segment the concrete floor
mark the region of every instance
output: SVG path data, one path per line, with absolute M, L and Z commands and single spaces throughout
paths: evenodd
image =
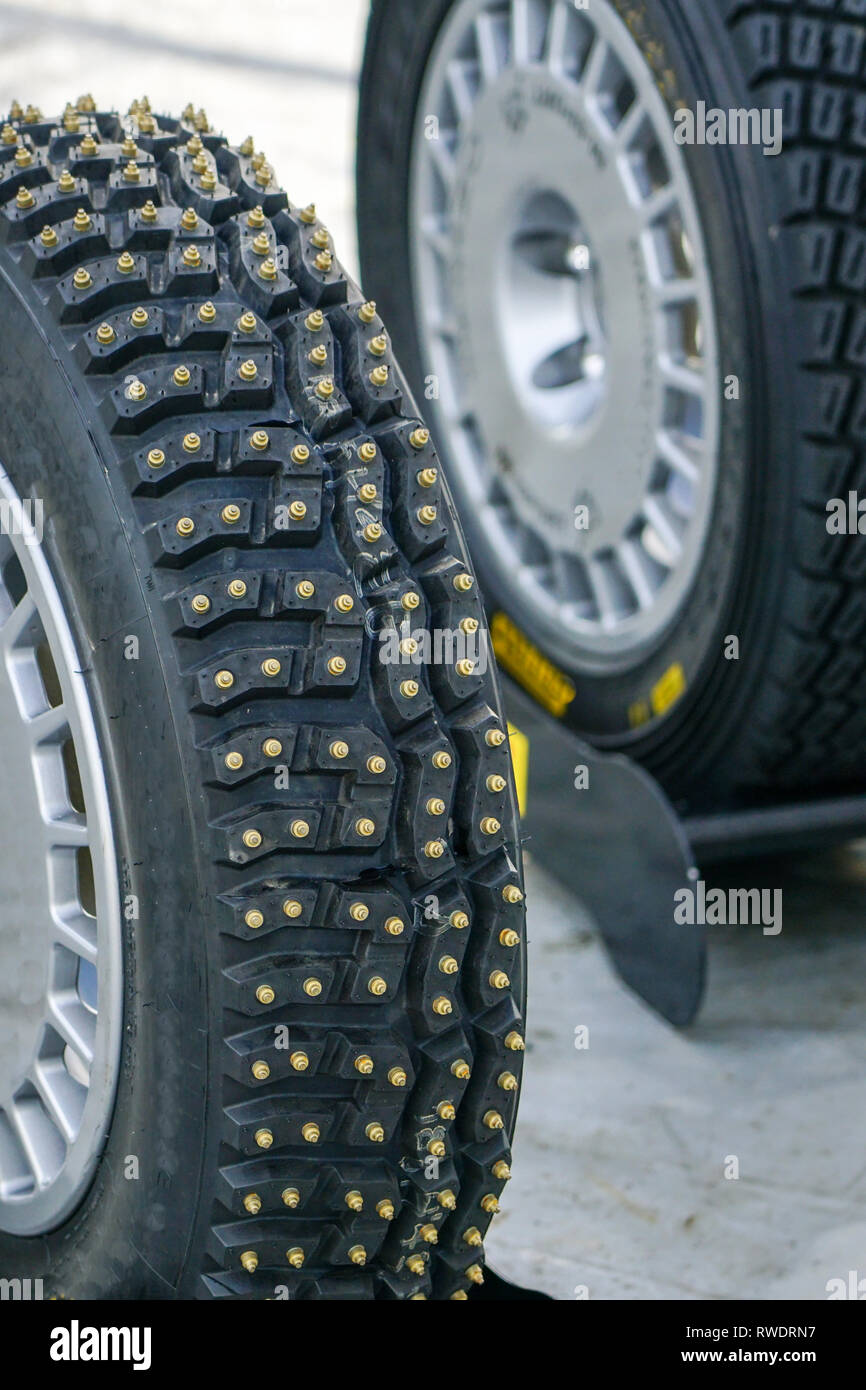
M 700 1021 L 685 1033 L 674 1032 L 618 983 L 580 905 L 532 862 L 529 867 L 530 1000 L 526 1080 L 515 1148 L 514 1178 L 488 1242 L 490 1258 L 507 1276 L 563 1299 L 702 1299 L 825 1298 L 827 1280 L 866 1270 L 866 935 L 862 923 L 866 889 L 865 852 L 778 865 L 729 870 L 731 884 L 784 886 L 785 926 L 777 938 L 729 928 L 712 932 L 710 989 Z M 219 0 L 154 0 L 122 10 L 110 0 L 29 0 L 0 4 L 0 111 L 15 97 L 56 110 L 85 90 L 125 110 L 132 98 L 147 92 L 155 108 L 177 110 L 191 99 L 234 139 L 252 132 L 296 202 L 316 201 L 350 270 L 357 273 L 352 188 L 355 87 L 366 5 L 357 0 L 261 0 L 247 8 Z M 589 1028 L 589 1048 L 575 1049 L 575 1028 Z M 732 1157 L 739 1161 L 739 1178 L 724 1176 Z

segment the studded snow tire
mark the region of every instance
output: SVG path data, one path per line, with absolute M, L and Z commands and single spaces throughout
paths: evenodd
M 124 921 L 125 996 L 120 1077 L 109 1136 L 89 1194 L 65 1225 L 31 1240 L 0 1235 L 0 1274 L 44 1278 L 46 1296 L 88 1298 L 462 1299 L 483 1277 L 483 1239 L 506 1181 L 523 1051 L 524 966 L 522 880 L 509 754 L 494 673 L 484 661 L 483 616 L 461 534 L 432 446 L 391 352 L 386 327 L 341 268 L 314 207 L 295 208 L 250 140 L 232 147 L 189 107 L 180 120 L 157 117 L 141 102 L 122 120 L 84 100 L 58 120 L 14 108 L 0 136 L 0 460 L 22 497 L 43 500 L 46 551 L 76 637 L 90 692 L 112 805 Z M 478 657 L 457 657 L 473 637 Z

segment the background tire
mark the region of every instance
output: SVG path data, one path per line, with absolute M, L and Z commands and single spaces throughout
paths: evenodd
M 833 536 L 826 531 L 828 500 L 864 486 L 866 326 L 862 296 L 866 275 L 863 173 L 866 154 L 864 36 L 857 4 L 595 0 L 587 13 L 619 24 L 627 45 L 637 50 L 673 124 L 676 109 L 760 107 L 784 112 L 784 151 L 771 158 L 756 146 L 683 146 L 682 153 L 700 217 L 718 337 L 718 473 L 700 559 L 685 596 L 665 627 L 643 646 L 603 669 L 563 642 L 526 601 L 519 582 L 502 572 L 489 528 L 473 519 L 471 501 L 454 467 L 455 431 L 432 402 L 431 423 L 461 505 L 492 619 L 500 660 L 544 705 L 603 748 L 620 748 L 643 760 L 684 803 L 706 806 L 745 797 L 758 799 L 780 786 L 792 790 L 840 789 L 861 782 L 865 724 L 861 695 L 866 661 L 862 552 L 855 537 Z M 421 17 L 403 0 L 376 0 L 372 9 L 362 83 L 357 172 L 363 275 L 390 322 L 396 343 L 417 389 L 434 368 L 425 350 L 420 276 L 413 273 L 411 189 L 424 156 L 424 122 L 431 114 L 421 97 L 462 0 L 436 0 Z M 491 35 L 482 59 L 502 85 L 502 121 L 511 124 L 501 147 L 516 161 L 520 142 L 532 128 L 534 92 L 548 80 L 532 68 L 514 77 L 515 23 L 525 46 L 549 42 L 550 23 L 582 23 L 574 8 L 550 0 L 483 5 L 493 23 L 474 47 L 471 38 L 463 45 L 463 105 L 451 151 L 462 197 L 484 164 L 484 132 L 475 129 L 472 66 Z M 589 475 L 577 479 L 562 472 L 562 513 L 592 486 L 607 462 L 586 446 Z M 563 126 L 561 155 L 580 163 L 589 183 L 591 153 Z M 465 201 L 450 233 L 457 258 L 470 253 Z M 466 354 L 466 373 L 473 373 L 472 349 L 485 338 L 494 347 L 499 324 L 485 321 Z M 604 285 L 609 307 L 631 293 L 625 276 Z M 574 200 L 592 241 L 597 206 L 583 209 L 576 178 Z M 562 99 L 551 80 L 536 103 L 549 109 Z M 628 454 L 630 417 L 640 409 L 621 411 L 621 444 Z M 605 237 L 593 249 L 605 277 Z M 443 294 L 455 273 L 442 259 Z M 477 445 L 484 467 L 493 467 L 482 437 Z M 629 118 L 626 102 L 611 123 Z M 529 462 L 544 463 L 543 448 Z
M 462 1298 L 482 1276 L 482 1239 L 504 1185 L 521 1066 L 524 971 L 520 861 L 508 752 L 493 671 L 428 657 L 424 642 L 435 631 L 471 630 L 482 617 L 453 507 L 376 313 L 341 270 L 314 209 L 294 209 L 250 141 L 232 148 L 190 109 L 176 122 L 135 103 L 125 123 L 84 99 L 59 122 L 14 110 L 0 146 L 0 456 L 21 498 L 44 500 L 46 556 L 82 657 L 108 787 L 124 916 L 124 1014 L 119 1076 L 107 1143 L 84 1201 L 62 1224 L 31 1239 L 9 1234 L 10 1191 L 0 1208 L 0 1272 L 44 1279 L 46 1297 Z M 386 662 L 380 642 L 408 618 L 424 664 Z

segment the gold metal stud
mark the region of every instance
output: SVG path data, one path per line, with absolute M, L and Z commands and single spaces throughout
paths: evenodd
M 357 834 L 363 837 L 370 837 L 375 833 L 376 827 L 375 822 L 366 816 L 356 819 L 354 827 Z
M 271 758 L 279 757 L 283 750 L 283 745 L 278 739 L 271 737 L 265 740 L 262 746 L 262 750 L 265 756 Z M 299 913 L 287 913 L 287 915 L 299 915 Z M 232 581 L 236 583 L 242 583 L 242 581 Z M 284 912 L 287 906 L 284 903 Z
M 119 273 L 126 275 L 131 274 L 135 269 L 135 258 L 128 252 L 123 252 L 116 262 L 116 268 Z
M 348 613 L 354 608 L 354 600 L 350 594 L 345 593 L 337 596 L 334 602 L 337 610 L 343 613 Z
M 23 110 L 19 102 L 14 98 L 10 106 L 10 120 L 21 120 L 24 114 Z
M 303 1050 L 296 1050 L 290 1056 L 290 1064 L 295 1071 L 300 1072 L 306 1071 L 309 1067 L 309 1057 Z
M 432 505 L 425 505 L 418 509 L 416 513 L 417 518 L 422 525 L 430 525 L 436 520 L 438 513 L 437 508 Z
M 200 181 L 200 185 L 203 191 L 208 192 L 214 191 L 216 187 L 216 175 L 213 169 L 209 168 L 201 175 Z
M 469 1245 L 475 1247 L 481 1246 L 483 1242 L 483 1238 L 479 1229 L 473 1226 L 464 1231 L 462 1239 Z
M 131 325 L 136 328 L 140 328 L 146 326 L 149 321 L 149 316 L 147 310 L 140 306 L 133 310 L 130 316 Z
M 116 336 L 115 331 L 111 324 L 104 322 L 99 325 L 96 331 L 96 337 L 98 342 L 103 345 L 108 345 L 115 341 Z
M 262 1060 L 258 1060 L 252 1064 L 251 1070 L 253 1077 L 260 1081 L 266 1080 L 270 1075 L 270 1068 L 266 1061 Z
M 261 262 L 258 268 L 258 275 L 262 280 L 269 281 L 275 281 L 277 277 L 277 266 L 274 258 L 270 256 Z
M 458 1289 L 449 1296 L 449 1301 L 467 1301 L 468 1299 L 467 1291 Z
M 183 448 L 188 453 L 196 453 L 201 447 L 201 438 L 196 432 L 189 432 L 184 436 L 183 443 Z
M 252 828 L 245 831 L 242 838 L 245 846 L 250 849 L 255 849 L 260 847 L 262 842 L 262 837 L 260 832 L 256 828 Z M 257 996 L 261 998 L 261 994 L 257 991 Z M 261 1002 L 269 1002 L 266 999 Z
M 292 518 L 296 520 L 301 520 L 307 515 L 307 506 L 301 501 L 297 499 L 289 505 L 289 512 Z
M 256 997 L 259 1002 L 264 1005 L 269 1005 L 275 1000 L 275 990 L 269 985 L 260 985 L 256 991 Z
M 500 1159 L 494 1163 L 491 1170 L 494 1176 L 500 1181 L 508 1181 L 511 1177 L 511 1171 L 508 1163 Z
M 256 329 L 257 323 L 256 317 L 254 313 L 250 311 L 245 311 L 238 320 L 236 325 L 238 330 L 244 333 L 251 333 Z
M 385 931 L 392 935 L 401 935 L 406 927 L 402 920 L 395 916 L 387 918 L 384 924 Z
M 147 395 L 147 389 L 144 383 L 137 379 L 135 379 L 127 386 L 125 394 L 128 399 L 134 402 L 139 403 L 146 399 Z
M 365 1265 L 367 1257 L 365 1248 L 361 1245 L 354 1245 L 348 1251 L 348 1257 L 351 1262 L 356 1265 L 361 1266 Z
M 368 770 L 371 774 L 378 775 L 384 773 L 387 768 L 387 763 L 385 759 L 379 755 L 374 755 L 367 759 L 366 766 Z
M 252 248 L 256 255 L 267 256 L 270 251 L 270 239 L 267 231 L 262 231 L 255 236 L 252 241 Z
M 76 289 L 85 289 L 92 286 L 92 278 L 89 272 L 86 268 L 82 267 L 75 271 L 73 278 L 73 284 Z
M 122 175 L 124 182 L 136 184 L 140 182 L 141 176 L 141 172 L 136 162 L 131 161 L 124 167 Z
M 450 753 L 445 750 L 439 750 L 433 754 L 431 761 L 434 767 L 439 770 L 444 770 L 451 766 L 452 759 Z
M 493 1215 L 500 1211 L 500 1204 L 495 1194 L 486 1194 L 480 1201 L 479 1206 L 488 1214 Z
M 438 816 L 444 814 L 446 810 L 446 804 L 440 797 L 433 797 L 428 799 L 426 806 L 427 813 L 434 816 Z
M 323 988 L 321 980 L 315 977 L 308 977 L 303 984 L 303 990 L 308 996 L 314 998 L 321 995 Z
M 41 122 L 43 118 L 43 113 L 39 107 L 29 103 L 23 115 L 24 122 L 28 124 L 35 124 Z
M 263 189 L 267 189 L 270 185 L 273 179 L 274 175 L 272 167 L 267 163 L 263 163 L 255 172 L 255 181 L 258 186 Z
M 389 378 L 389 370 L 388 366 L 383 364 L 374 368 L 369 374 L 369 379 L 372 385 L 378 388 L 384 387 L 387 383 Z
M 292 460 L 297 464 L 304 464 L 309 460 L 310 454 L 309 448 L 303 444 L 298 444 L 292 449 L 291 456 Z
M 444 1121 L 452 1121 L 456 1115 L 456 1110 L 452 1101 L 441 1101 L 437 1107 L 437 1115 Z
M 485 741 L 488 746 L 493 747 L 500 747 L 506 740 L 506 734 L 501 729 L 495 728 L 490 728 L 485 735 Z
M 436 468 L 429 467 L 419 471 L 416 476 L 419 485 L 425 488 L 429 488 L 436 483 L 438 476 L 438 472 Z
M 473 588 L 474 582 L 473 577 L 465 571 L 454 576 L 452 583 L 455 590 L 459 592 L 467 592 Z
M 215 683 L 219 689 L 230 689 L 234 683 L 234 676 L 231 671 L 224 669 L 217 672 L 214 678 Z
M 201 594 L 196 594 L 191 601 L 191 606 L 194 612 L 198 614 L 205 614 L 210 610 L 211 602 L 207 595 Z M 240 763 L 230 762 L 229 759 L 240 758 L 241 754 L 229 754 L 226 758 L 226 765 L 230 767 L 238 767 L 242 765 L 242 757 Z
M 201 266 L 202 262 L 202 258 L 198 246 L 194 244 L 185 247 L 182 258 L 183 264 L 189 268 L 197 268 Z
M 189 368 L 184 365 L 180 365 L 174 369 L 173 378 L 174 383 L 179 387 L 184 387 L 189 385 L 191 378 Z
M 504 1041 L 504 1045 L 508 1050 L 517 1051 L 525 1051 L 525 1042 L 522 1036 L 517 1032 L 513 1030 L 506 1035 Z
M 467 659 L 462 659 L 456 663 L 457 673 L 462 677 L 469 677 L 474 673 L 475 667 L 474 661 Z
M 329 750 L 331 756 L 337 759 L 342 759 L 348 756 L 349 752 L 349 746 L 344 740 L 336 740 L 331 743 Z
M 317 366 L 323 366 L 327 363 L 328 355 L 327 348 L 321 344 L 314 347 L 308 355 L 308 360 Z
M 294 1268 L 301 1268 L 304 1263 L 305 1255 L 302 1247 L 298 1246 L 293 1246 L 286 1253 L 286 1257 L 289 1264 Z
M 385 1132 L 383 1126 L 377 1122 L 370 1122 L 365 1128 L 365 1134 L 370 1141 L 376 1143 L 380 1143 L 384 1141 L 385 1137 Z
M 501 828 L 499 821 L 494 817 L 483 817 L 480 823 L 480 828 L 483 834 L 488 835 L 494 835 L 498 833 Z
M 361 1054 L 354 1060 L 354 1067 L 361 1075 L 368 1075 L 372 1073 L 374 1069 L 374 1064 L 372 1059 L 366 1054 Z
M 237 578 L 229 582 L 227 587 L 227 591 L 230 597 L 237 599 L 245 597 L 247 592 L 247 586 L 244 580 Z
M 368 464 L 372 462 L 376 457 L 377 452 L 376 445 L 371 441 L 366 441 L 360 445 L 358 452 L 358 457 L 363 463 Z
M 504 1128 L 504 1121 L 500 1113 L 494 1110 L 489 1110 L 484 1114 L 482 1122 L 485 1127 L 494 1130 L 500 1130 Z
M 243 1201 L 243 1205 L 246 1211 L 252 1215 L 256 1215 L 261 1209 L 262 1204 L 261 1199 L 257 1193 L 248 1193 Z
M 412 1274 L 419 1275 L 424 1275 L 426 1267 L 424 1259 L 419 1255 L 415 1255 L 408 1258 L 406 1262 L 406 1267 Z
M 255 1271 L 258 1265 L 258 1257 L 256 1253 L 252 1251 L 246 1251 L 241 1254 L 240 1259 L 241 1264 L 245 1271 L 251 1274 Z
M 229 503 L 224 506 L 221 512 L 221 518 L 224 523 L 231 524 L 235 524 L 240 520 L 241 512 L 239 506 L 233 503 Z
M 268 1128 L 261 1128 L 255 1132 L 254 1139 L 257 1146 L 264 1149 L 268 1149 L 273 1145 L 274 1139 L 273 1133 Z
M 456 1197 L 453 1191 L 448 1188 L 437 1194 L 437 1200 L 442 1207 L 446 1210 L 454 1210 L 457 1204 Z
M 368 324 L 372 322 L 376 315 L 376 305 L 375 301 L 367 301 L 359 307 L 358 316 L 362 322 Z
M 258 930 L 264 923 L 264 917 L 260 910 L 256 909 L 249 909 L 245 915 L 244 921 L 247 927 L 253 930 Z
M 85 209 L 78 209 L 73 218 L 73 228 L 75 232 L 80 233 L 91 229 L 92 225 L 92 221 L 88 213 Z
M 277 658 L 267 658 L 261 664 L 261 669 L 263 674 L 268 677 L 274 677 L 280 674 L 281 668 L 281 664 Z
M 315 587 L 311 581 L 307 580 L 302 580 L 296 586 L 296 593 L 298 597 L 305 599 L 311 597 L 315 594 Z
M 291 1187 L 282 1190 L 281 1197 L 282 1203 L 291 1209 L 295 1209 L 299 1205 L 300 1199 L 300 1195 L 298 1189 Z
M 412 679 L 408 679 L 401 682 L 399 687 L 401 695 L 405 698 L 414 698 L 418 695 L 420 687 L 417 681 Z
M 40 235 L 40 240 L 42 245 L 48 248 L 56 246 L 58 242 L 58 238 L 55 229 L 50 226 L 45 226 Z
M 458 1058 L 452 1064 L 450 1070 L 455 1077 L 461 1080 L 468 1080 L 472 1074 L 468 1063 L 463 1058 Z
M 353 920 L 358 921 L 365 921 L 369 915 L 369 907 L 364 902 L 356 901 L 350 905 L 349 913 Z
M 33 154 L 26 146 L 20 145 L 16 151 L 15 160 L 16 166 L 21 169 L 29 167 L 33 162 Z M 62 174 L 61 178 L 58 182 L 60 183 L 62 179 Z
M 517 1077 L 512 1073 L 507 1071 L 500 1074 L 496 1081 L 499 1087 L 507 1091 L 513 1091 L 518 1089 L 519 1083 Z
M 516 904 L 523 901 L 523 893 L 517 885 L 509 884 L 502 888 L 502 896 L 505 901 L 510 904 Z
M 403 608 L 409 611 L 416 609 L 420 604 L 420 597 L 415 591 L 408 591 L 402 596 L 401 603 Z
M 465 1270 L 466 1277 L 473 1283 L 480 1285 L 484 1283 L 484 1279 L 482 1267 L 477 1264 L 473 1264 Z
M 449 975 L 456 974 L 459 969 L 459 964 L 453 956 L 445 955 L 440 958 L 438 965 L 440 972 Z
M 247 218 L 247 224 L 252 229 L 258 229 L 263 227 L 265 223 L 265 215 L 261 205 L 257 205 L 249 211 Z
M 375 356 L 382 356 L 387 351 L 388 343 L 386 334 L 378 334 L 369 341 L 367 345 L 369 352 Z
M 315 309 L 308 314 L 305 320 L 305 325 L 308 330 L 312 332 L 317 332 L 321 330 L 324 325 L 324 313 L 319 309 Z
M 444 843 L 441 839 L 435 839 L 427 842 L 424 847 L 424 856 L 433 859 L 437 859 L 441 857 L 445 854 L 446 847 Z
M 477 619 L 470 617 L 465 617 L 459 622 L 459 627 L 462 632 L 471 635 L 478 631 L 479 627 L 479 623 Z
M 292 821 L 290 827 L 290 832 L 293 838 L 304 839 L 310 834 L 310 825 L 306 820 L 298 818 Z
M 405 1069 L 399 1066 L 393 1066 L 388 1073 L 388 1080 L 390 1084 L 396 1087 L 404 1087 L 407 1083 L 408 1078 Z
M 330 242 L 330 237 L 328 231 L 324 226 L 320 226 L 311 236 L 311 243 L 316 247 L 320 249 L 327 248 Z
M 14 146 L 17 142 L 17 134 L 11 124 L 5 123 L 0 130 L 0 142 L 7 146 Z
M 303 222 L 309 225 L 313 224 L 316 220 L 317 215 L 314 203 L 311 203 L 299 211 L 298 215 Z
M 121 153 L 123 157 L 129 160 L 133 160 L 138 157 L 139 151 L 135 141 L 131 136 L 127 136 L 124 140 L 121 146 Z
M 376 499 L 377 491 L 375 484 L 367 482 L 362 484 L 358 490 L 358 494 L 359 500 L 365 503 L 371 503 Z
M 80 145 L 80 154 L 88 158 L 95 156 L 98 148 L 97 142 L 92 134 L 88 133 L 83 138 Z
M 429 443 L 430 437 L 429 430 L 422 426 L 419 426 L 414 429 L 409 436 L 409 442 L 412 447 L 417 450 L 421 450 Z
M 345 1194 L 344 1201 L 348 1208 L 355 1212 L 360 1212 L 363 1208 L 363 1196 L 358 1190 L 352 1190 Z
M 491 987 L 498 989 L 503 989 L 508 988 L 510 983 L 509 978 L 505 972 L 501 970 L 493 970 L 488 977 Z
M 320 1136 L 320 1129 L 317 1123 L 311 1122 L 307 1122 L 302 1128 L 301 1132 L 304 1140 L 309 1143 L 318 1143 Z
M 153 448 L 148 452 L 147 459 L 148 466 L 152 469 L 157 470 L 162 468 L 167 460 L 164 451 L 158 448 Z
M 508 948 L 516 947 L 520 942 L 520 937 L 518 933 L 511 928 L 503 928 L 499 935 L 500 944 Z
M 469 917 L 464 911 L 458 909 L 450 913 L 449 920 L 451 926 L 459 930 L 465 930 L 469 925 Z
M 381 996 L 387 992 L 387 983 L 381 976 L 374 976 L 369 979 L 367 985 L 368 992 L 377 997 Z
M 250 382 L 256 379 L 258 373 L 258 369 L 254 360 L 248 359 L 241 364 L 238 370 L 241 378 L 246 382 Z
M 285 899 L 282 905 L 282 910 L 285 916 L 290 919 L 294 919 L 302 915 L 303 911 L 303 904 L 297 900 L 291 899 Z M 276 745 L 276 749 L 267 749 L 267 755 L 272 757 L 277 756 L 282 750 L 282 746 L 278 740 L 268 740 L 267 743 L 272 743 Z
M 260 452 L 264 451 L 269 447 L 270 439 L 266 430 L 262 429 L 257 429 L 251 434 L 249 442 L 253 449 Z
M 447 1152 L 445 1143 L 441 1140 L 434 1139 L 427 1143 L 427 1151 L 433 1156 L 439 1158 L 444 1158 Z
M 333 266 L 333 258 L 332 254 L 328 249 L 319 251 L 314 260 L 314 267 L 323 273 L 329 272 Z
M 325 400 L 329 399 L 334 393 L 335 388 L 333 380 L 329 377 L 325 377 L 318 382 L 315 388 L 316 395 Z
M 388 1221 L 394 1220 L 395 1210 L 393 1203 L 388 1199 L 381 1199 L 376 1206 L 376 1210 L 381 1219 Z
M 433 1000 L 432 1005 L 433 1012 L 441 1016 L 445 1016 L 451 1014 L 453 1010 L 453 1006 L 451 1000 L 445 996 L 438 996 Z

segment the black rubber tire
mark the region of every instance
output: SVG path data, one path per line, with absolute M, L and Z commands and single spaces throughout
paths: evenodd
M 704 806 L 800 789 L 810 793 L 864 784 L 866 580 L 862 539 L 827 534 L 827 501 L 866 489 L 866 310 L 862 305 L 866 276 L 866 39 L 863 0 L 597 0 L 614 6 L 631 29 L 670 107 L 782 107 L 785 148 L 775 159 L 755 147 L 686 147 L 684 151 L 704 219 L 721 339 L 721 374 L 740 377 L 740 400 L 724 401 L 719 484 L 703 567 L 681 616 L 648 657 L 622 676 L 595 677 L 564 671 L 577 689 L 562 718 L 601 747 L 623 749 L 645 763 L 685 805 Z M 420 14 L 407 0 L 373 0 L 362 82 L 358 154 L 358 195 L 363 276 L 385 313 L 412 383 L 425 379 L 414 317 L 408 250 L 407 193 L 417 97 L 434 43 L 454 0 L 435 0 Z M 467 533 L 489 606 L 525 631 L 519 594 L 496 586 L 467 513 Z M 519 675 L 539 659 L 519 638 L 509 664 Z M 669 674 L 680 669 L 686 685 L 672 701 Z M 727 636 L 739 638 L 739 660 L 726 657 Z M 447 439 L 438 440 L 447 464 Z
M 510 764 L 493 669 L 461 674 L 452 662 L 404 667 L 383 662 L 376 630 L 410 614 L 416 636 L 483 616 L 450 499 L 440 478 L 423 488 L 416 475 L 437 462 L 391 354 L 368 350 L 383 324 L 342 271 L 313 209 L 296 210 L 247 142 L 235 149 L 189 110 L 176 122 L 135 105 L 126 124 L 84 102 L 64 120 L 14 120 L 14 143 L 0 144 L 0 456 L 21 495 L 44 498 L 47 553 L 86 661 L 115 820 L 123 893 L 138 898 L 138 920 L 126 920 L 123 1070 L 108 1142 L 88 1198 L 64 1227 L 33 1241 L 0 1236 L 0 1273 L 44 1278 L 46 1298 L 462 1298 L 482 1276 L 482 1238 L 504 1185 L 521 1070 L 524 957 L 520 856 Z M 138 637 L 138 660 L 124 660 L 130 634 Z M 423 525 L 416 511 L 432 502 L 437 518 Z M 385 364 L 388 382 L 375 386 L 369 373 Z M 263 233 L 274 264 L 252 245 Z

